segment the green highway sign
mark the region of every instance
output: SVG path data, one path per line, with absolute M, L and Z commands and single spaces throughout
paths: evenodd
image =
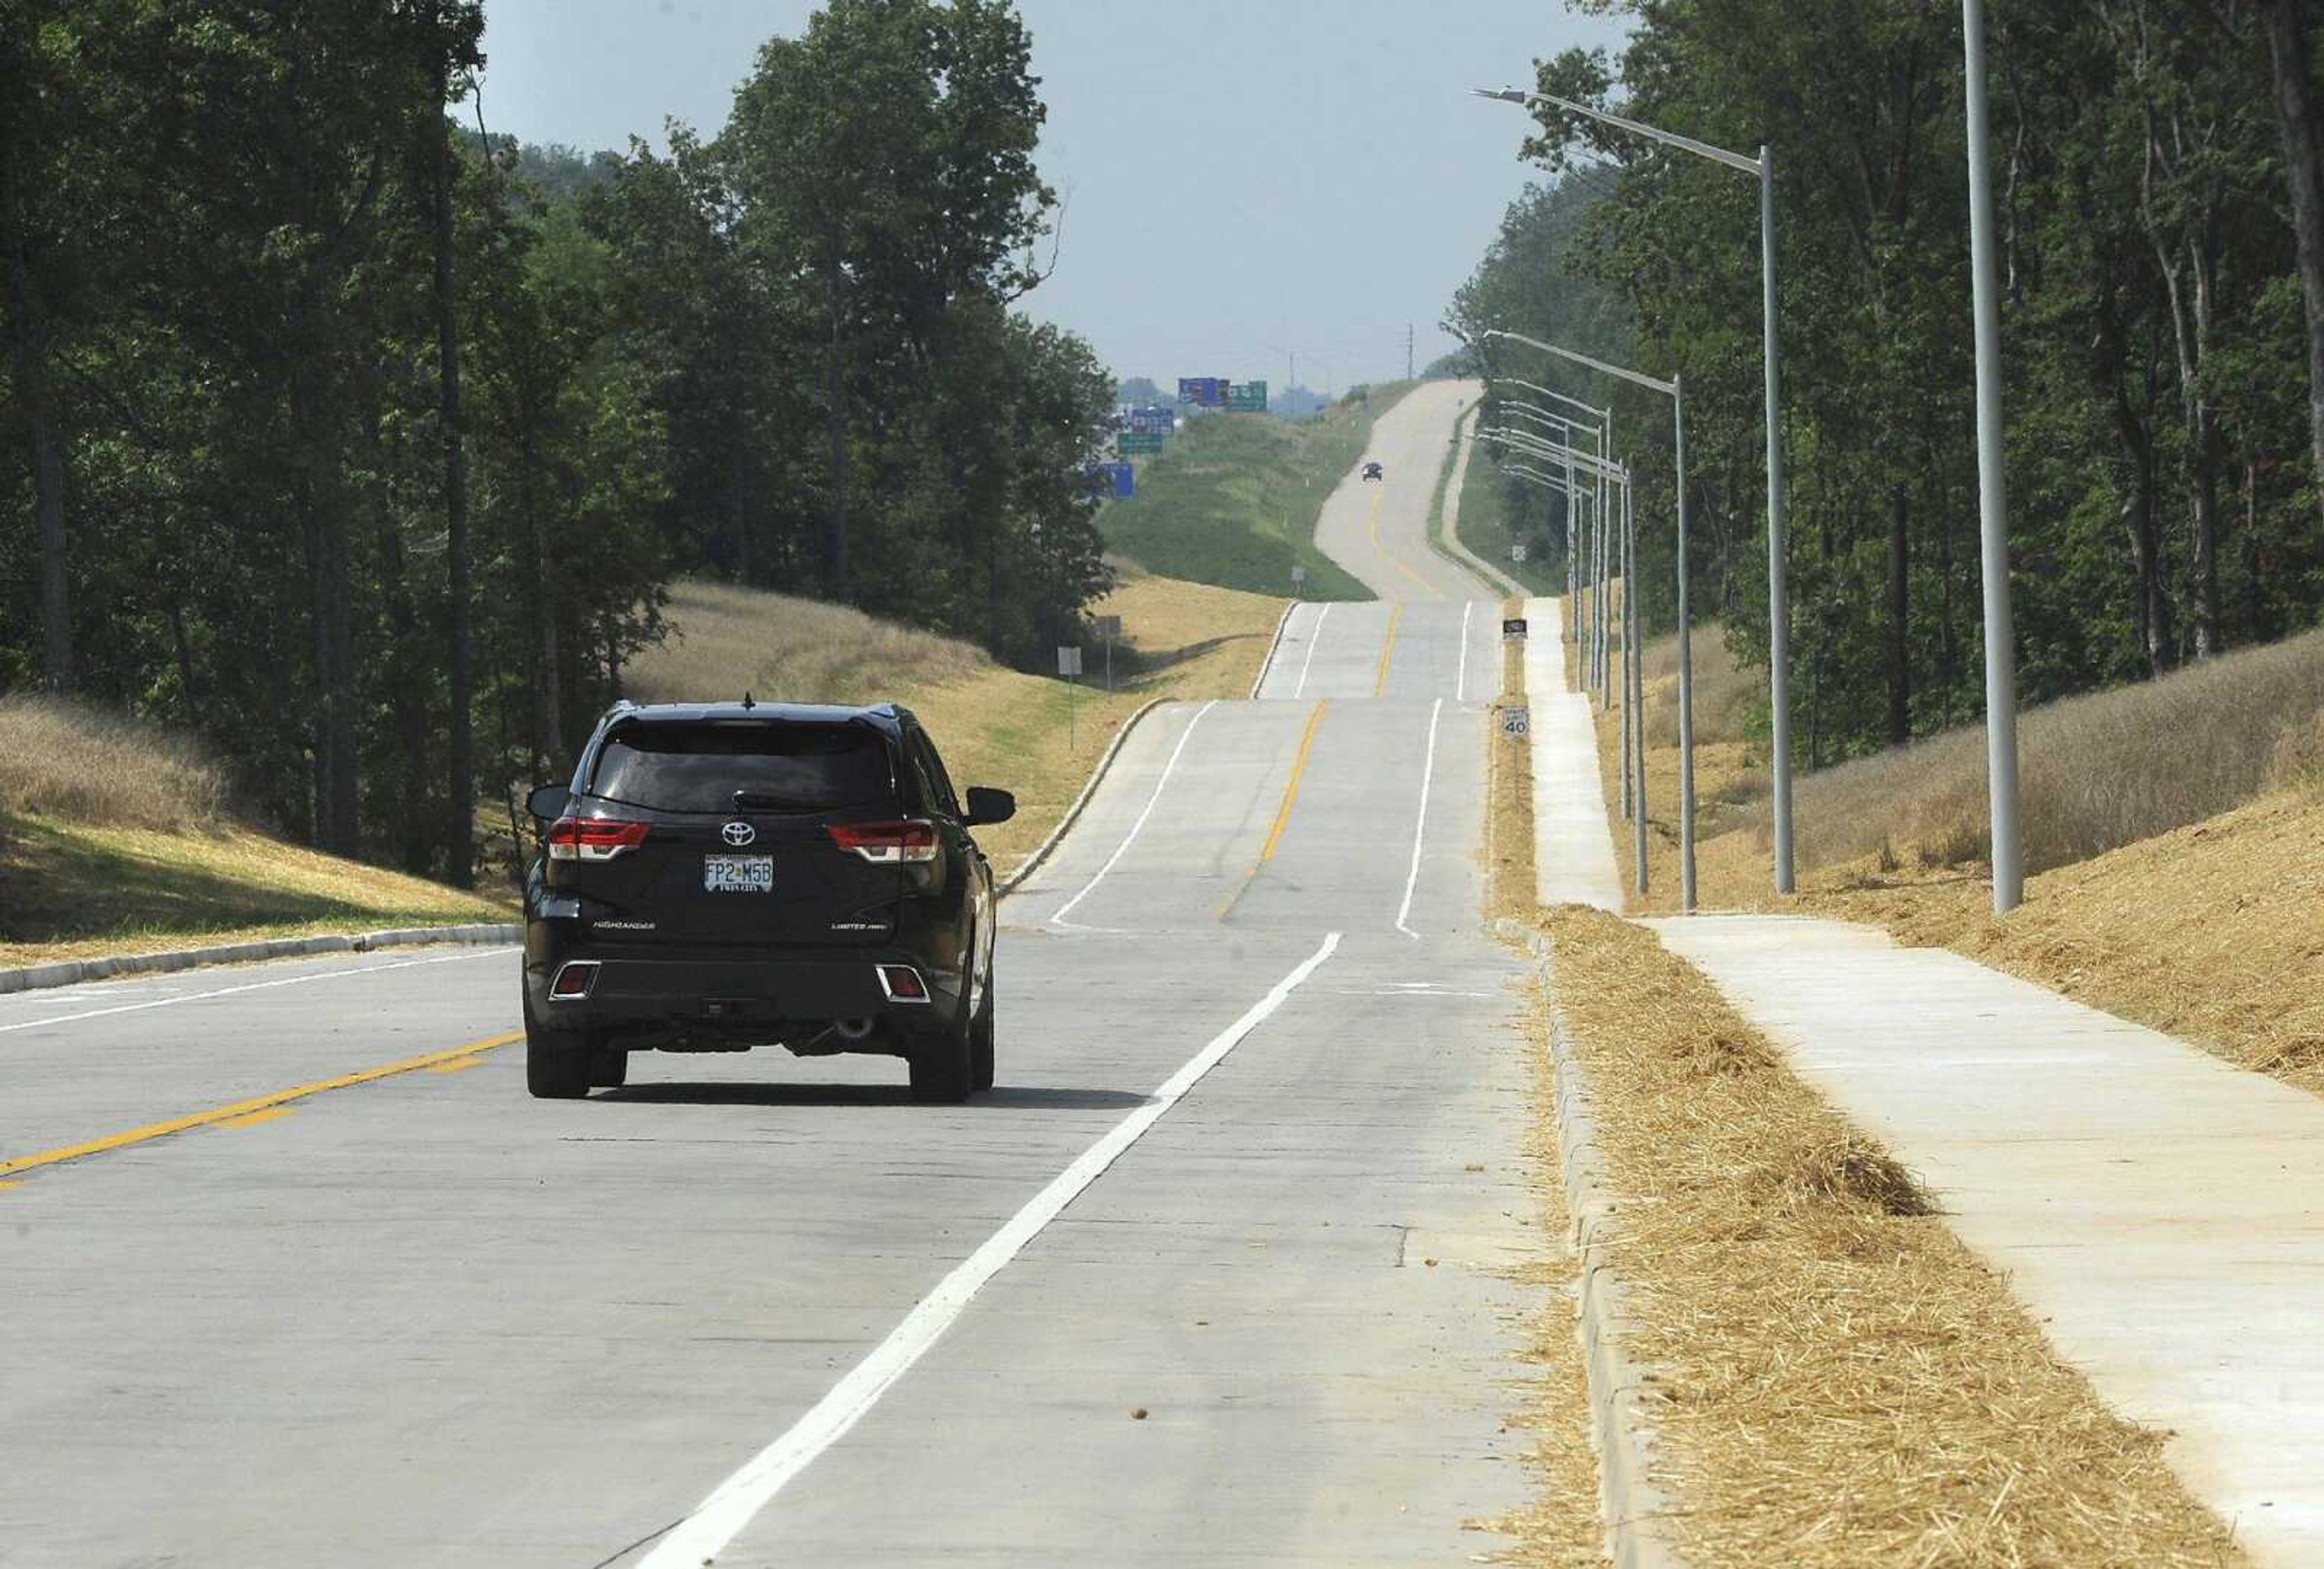
M 1268 408 L 1268 383 L 1264 381 L 1255 381 L 1248 383 L 1232 383 L 1229 390 L 1228 409 L 1236 411 L 1266 411 Z
M 1162 452 L 1166 438 L 1158 433 L 1135 433 L 1124 431 L 1116 436 L 1117 455 L 1127 457 L 1136 454 L 1153 454 Z

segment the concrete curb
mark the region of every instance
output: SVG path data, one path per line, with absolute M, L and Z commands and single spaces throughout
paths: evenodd
M 1582 1263 L 1576 1299 L 1577 1334 L 1583 1350 L 1593 1439 L 1600 1462 L 1600 1501 L 1609 1557 L 1618 1569 L 1677 1569 L 1683 1562 L 1666 1539 L 1663 1522 L 1674 1510 L 1670 1500 L 1650 1479 L 1654 1431 L 1647 1407 L 1652 1377 L 1624 1352 L 1623 1341 L 1628 1324 L 1623 1287 L 1607 1254 L 1618 1232 L 1618 1203 L 1598 1148 L 1586 1080 L 1570 1046 L 1563 1018 L 1554 1001 L 1555 951 L 1547 937 L 1504 921 L 1504 935 L 1523 934 L 1544 968 L 1546 983 L 1544 1006 L 1552 1050 L 1562 1181 L 1572 1220 L 1572 1240 Z
M 115 976 L 153 974 L 334 952 L 364 953 L 383 948 L 438 944 L 500 945 L 521 941 L 521 928 L 514 923 L 489 923 L 456 926 L 399 928 L 352 934 L 322 934 L 54 963 L 0 970 L 0 995 L 76 984 Z
M 1257 699 L 1282 642 L 1283 635 L 1291 614 L 1303 601 L 1294 599 L 1286 604 L 1279 617 L 1262 664 L 1252 684 L 1249 697 L 1251 701 Z
M 1133 729 L 1159 706 L 1176 699 L 1156 698 L 1148 700 L 1129 716 L 1102 755 L 1083 789 L 1049 835 L 996 886 L 995 899 L 1009 896 L 1044 863 L 1079 817 Z

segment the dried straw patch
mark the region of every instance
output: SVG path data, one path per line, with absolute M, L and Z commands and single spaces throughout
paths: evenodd
M 1600 1475 L 1592 1430 L 1587 1371 L 1576 1329 L 1579 1260 L 1571 1249 L 1572 1222 L 1565 1197 L 1557 1134 L 1554 1066 L 1544 1027 L 1543 986 L 1537 975 L 1526 982 L 1524 1014 L 1530 1097 L 1540 1113 L 1531 1119 L 1521 1144 L 1536 1176 L 1542 1234 L 1559 1248 L 1554 1260 L 1529 1276 L 1545 1292 L 1541 1308 L 1527 1329 L 1523 1359 L 1538 1369 L 1526 1408 L 1509 1419 L 1509 1426 L 1530 1434 L 1534 1441 L 1525 1455 L 1538 1490 L 1533 1502 L 1489 1526 L 1515 1538 L 1515 1546 L 1494 1555 L 1497 1562 L 1559 1566 L 1604 1564 L 1605 1525 L 1598 1507 Z
M 1602 1149 L 1629 1218 L 1618 1259 L 1637 1321 L 1631 1353 L 1659 1371 L 1662 1479 L 1682 1507 L 1672 1525 L 1688 1561 L 1705 1565 L 2031 1563 L 2206 1564 L 2238 1560 L 2226 1529 L 2186 1493 L 2161 1461 L 2163 1437 L 2113 1417 L 2078 1374 L 2056 1360 L 2003 1284 L 1949 1233 L 1915 1182 L 1790 1073 L 1778 1053 L 1650 933 L 1597 911 L 1566 907 L 1542 919 L 1556 946 L 1556 992 L 1595 1097 Z

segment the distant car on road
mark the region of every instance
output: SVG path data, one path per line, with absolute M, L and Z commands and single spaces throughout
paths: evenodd
M 1384 473 L 1382 464 L 1377 461 L 1368 461 L 1363 466 L 1360 477 L 1365 481 L 1376 481 L 1384 479 Z
M 970 830 L 1015 815 L 1010 792 L 973 787 L 960 801 L 933 743 L 908 709 L 752 703 L 733 705 L 615 705 L 583 747 L 570 784 L 540 786 L 527 804 L 545 832 L 527 882 L 522 1000 L 529 1090 L 537 1098 L 572 1098 L 623 1083 L 631 1050 L 731 1051 L 778 1045 L 801 1057 L 867 1052 L 904 1057 L 915 1099 L 955 1103 L 993 1084 L 995 890 L 990 867 Z

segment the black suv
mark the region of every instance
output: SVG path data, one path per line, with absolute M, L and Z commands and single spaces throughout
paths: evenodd
M 529 1089 L 537 1097 L 569 1098 L 624 1083 L 629 1050 L 733 1051 L 775 1044 L 804 1057 L 857 1052 L 904 1057 L 915 1098 L 955 1103 L 993 1084 L 995 892 L 990 866 L 969 831 L 1014 816 L 1009 791 L 971 788 L 964 810 L 934 745 L 911 712 L 892 705 L 864 707 L 759 704 L 616 706 L 602 718 L 579 757 L 571 783 L 533 790 L 528 807 L 546 832 L 527 881 L 523 1000 Z

